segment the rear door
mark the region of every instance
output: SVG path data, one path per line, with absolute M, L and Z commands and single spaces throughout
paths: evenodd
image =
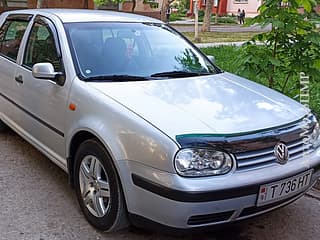
M 22 42 L 28 25 L 33 15 L 23 14 L 10 14 L 5 20 L 2 25 L 0 29 L 0 110 L 1 118 L 10 125 L 17 128 L 18 115 L 19 109 L 19 100 L 20 98 L 18 90 L 20 85 L 19 79 L 15 79 L 15 74 L 17 67 L 17 60 L 21 52 L 20 47 Z

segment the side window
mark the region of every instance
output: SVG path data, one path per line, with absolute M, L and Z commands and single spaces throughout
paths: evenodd
M 0 30 L 0 53 L 14 60 L 18 59 L 17 58 L 18 53 L 21 41 L 27 27 L 28 23 L 29 22 L 17 20 L 9 20 L 4 23 Z
M 52 31 L 45 25 L 36 22 L 33 27 L 31 31 L 27 45 L 23 63 L 26 66 L 32 68 L 34 64 L 39 63 L 48 62 L 53 64 L 55 71 L 60 72 L 62 65 L 61 60 L 58 55 Z

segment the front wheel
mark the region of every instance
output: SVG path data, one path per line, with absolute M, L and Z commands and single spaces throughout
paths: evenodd
M 90 139 L 81 144 L 75 156 L 75 172 L 74 170 L 75 188 L 76 194 L 81 208 L 87 220 L 95 227 L 100 230 L 111 232 L 124 228 L 128 225 L 125 203 L 120 182 L 118 178 L 116 170 L 109 155 L 104 147 L 97 140 Z

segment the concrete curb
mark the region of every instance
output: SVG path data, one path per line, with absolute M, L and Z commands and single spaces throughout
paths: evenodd
M 315 189 L 316 188 L 312 188 L 312 189 L 308 191 L 305 195 L 308 197 L 310 197 L 316 199 L 320 201 L 320 191 Z
M 320 191 L 320 178 L 315 185 L 312 187 L 315 189 L 319 191 Z
M 225 42 L 209 43 L 196 43 L 195 45 L 199 48 L 215 47 L 218 46 L 240 46 L 244 44 L 245 42 L 246 41 L 243 41 L 239 42 Z

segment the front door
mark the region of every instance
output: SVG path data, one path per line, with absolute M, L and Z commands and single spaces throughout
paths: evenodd
M 37 79 L 32 76 L 32 68 L 34 64 L 48 62 L 52 64 L 56 72 L 64 72 L 63 62 L 61 52 L 58 35 L 53 23 L 48 18 L 37 16 L 30 31 L 22 60 L 22 64 L 18 67 L 15 77 L 21 80 L 20 90 L 22 106 L 23 122 L 21 122 L 23 129 L 30 134 L 30 138 L 40 147 L 56 160 L 57 165 L 65 165 L 66 163 L 64 158 L 65 154 L 65 140 L 64 136 L 65 128 L 65 115 L 67 103 L 67 99 L 70 85 L 59 86 L 53 81 Z

